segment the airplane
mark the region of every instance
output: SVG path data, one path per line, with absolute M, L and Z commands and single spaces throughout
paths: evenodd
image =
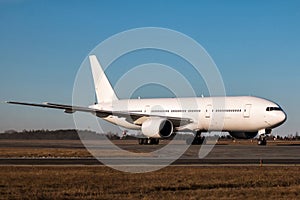
M 96 56 L 90 54 L 89 59 L 94 82 L 97 103 L 86 107 L 45 102 L 40 104 L 11 101 L 5 103 L 65 110 L 64 113 L 85 112 L 90 113 L 102 119 L 127 129 L 140 130 L 144 137 L 138 139 L 139 145 L 148 144 L 158 144 L 160 139 L 165 139 L 170 137 L 178 132 L 190 132 L 194 133 L 194 139 L 187 139 L 187 144 L 201 145 L 205 139 L 200 135 L 204 132 L 210 132 L 217 131 L 228 132 L 233 137 L 237 139 L 249 139 L 258 136 L 258 145 L 266 145 L 266 137 L 271 134 L 272 129 L 276 128 L 286 121 L 287 115 L 279 105 L 266 99 L 252 96 L 235 96 L 213 97 L 179 98 L 126 99 L 120 100 L 115 93 Z M 223 101 L 223 104 L 213 102 Z

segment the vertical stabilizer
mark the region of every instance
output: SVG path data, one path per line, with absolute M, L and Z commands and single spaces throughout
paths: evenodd
M 118 99 L 113 89 L 104 72 L 96 56 L 94 55 L 90 55 L 89 57 L 94 83 L 96 94 L 97 99 L 98 103 L 105 102 L 111 102 L 117 100 L 119 100 Z

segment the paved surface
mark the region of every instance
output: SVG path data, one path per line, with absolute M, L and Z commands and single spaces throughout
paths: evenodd
M 123 152 L 117 154 L 115 149 L 111 149 L 109 144 L 102 144 L 101 146 L 91 145 L 90 147 L 97 155 L 101 155 L 100 162 L 96 159 L 91 157 L 86 158 L 80 157 L 82 158 L 0 158 L 0 165 L 100 165 L 104 163 L 112 165 L 163 165 L 171 163 L 174 165 L 191 165 L 220 164 L 231 165 L 241 164 L 245 165 L 250 164 L 258 164 L 293 165 L 300 165 L 300 145 L 272 145 L 268 146 L 246 145 L 218 145 L 212 146 L 208 145 L 198 146 L 192 146 L 178 159 L 171 159 L 168 155 L 172 156 L 175 150 L 182 148 L 182 144 L 175 144 L 173 148 L 165 150 L 165 156 L 161 156 L 159 150 L 165 147 L 164 144 L 156 146 L 154 145 L 142 145 L 122 143 L 117 146 L 124 150 Z M 62 146 L 57 145 L 54 147 L 67 148 L 83 148 L 85 147 L 76 143 L 72 145 L 66 143 L 61 145 Z M 138 153 L 138 155 L 143 155 L 143 158 L 125 157 L 131 152 Z M 204 158 L 202 153 L 205 149 L 213 147 L 211 151 Z M 21 148 L 26 146 L 24 143 L 20 144 L 15 143 L 14 146 L 19 146 Z M 41 145 L 32 145 L 36 148 Z M 199 158 L 199 153 L 203 158 Z
M 114 165 L 122 165 L 126 166 L 137 165 L 137 166 L 142 165 L 167 165 L 171 162 L 173 163 L 170 165 L 201 165 L 260 165 L 300 165 L 300 159 L 267 159 L 263 160 L 255 159 L 179 159 L 173 162 L 167 159 L 158 161 L 150 159 L 123 159 L 125 160 L 120 159 L 116 160 L 117 159 L 102 159 L 105 164 Z M 94 158 L 8 158 L 10 159 L 4 158 L 0 158 L 0 165 L 103 165 L 103 163 Z

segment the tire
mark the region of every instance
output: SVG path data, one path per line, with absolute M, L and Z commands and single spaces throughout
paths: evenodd
M 194 139 L 192 143 L 194 145 L 200 145 L 204 144 L 205 138 L 206 137 L 198 137 L 194 138 Z
M 149 144 L 154 145 L 158 145 L 159 143 L 159 139 L 157 138 L 150 138 L 149 140 Z
M 139 138 L 138 141 L 139 145 L 143 145 L 144 141 L 144 139 L 143 138 Z
M 258 145 L 260 145 L 265 146 L 267 143 L 268 142 L 264 139 L 260 140 L 258 140 Z

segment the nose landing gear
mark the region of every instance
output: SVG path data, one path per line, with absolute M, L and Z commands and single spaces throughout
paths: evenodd
M 266 137 L 262 137 L 260 136 L 257 142 L 258 145 L 266 145 L 267 143 Z
M 268 135 L 270 135 L 272 130 L 270 129 L 265 129 L 261 130 L 258 132 L 259 136 L 257 144 L 260 145 L 265 145 L 267 144 L 267 140 L 266 139 Z

